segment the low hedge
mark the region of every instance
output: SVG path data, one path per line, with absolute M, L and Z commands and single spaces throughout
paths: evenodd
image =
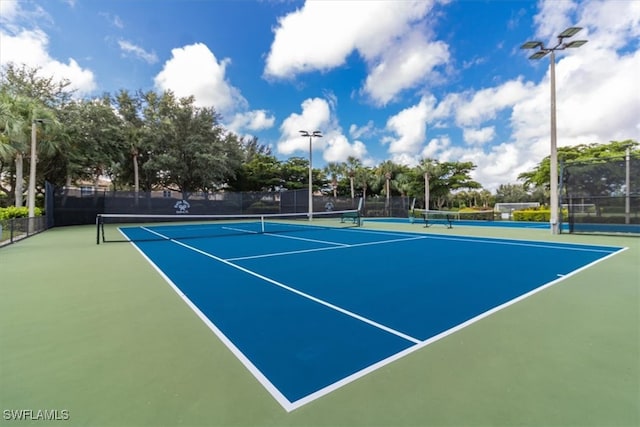
M 28 217 L 28 207 L 20 207 L 10 206 L 5 208 L 0 208 L 0 219 L 24 218 Z M 35 207 L 34 212 L 35 216 L 40 216 L 44 213 L 41 208 Z
M 550 222 L 550 209 L 525 209 L 523 210 L 518 210 L 513 212 L 512 216 L 515 221 L 542 222 Z M 568 213 L 566 209 L 562 209 L 562 218 L 568 218 Z

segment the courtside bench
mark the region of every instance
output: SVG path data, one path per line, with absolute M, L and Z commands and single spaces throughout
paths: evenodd
M 358 212 L 346 212 L 341 215 L 341 223 L 345 223 L 346 222 L 351 221 L 359 226 L 361 222 L 360 219 L 360 213 Z

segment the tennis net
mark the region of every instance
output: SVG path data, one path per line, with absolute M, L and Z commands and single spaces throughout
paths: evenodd
M 332 228 L 356 227 L 361 225 L 361 218 L 359 210 L 340 210 L 342 211 L 314 212 L 310 219 L 308 213 L 268 214 L 225 215 L 155 215 L 133 214 L 99 214 L 96 219 L 97 231 L 96 244 L 111 242 L 168 240 L 178 240 L 224 236 L 284 233 L 300 231 L 308 231 Z

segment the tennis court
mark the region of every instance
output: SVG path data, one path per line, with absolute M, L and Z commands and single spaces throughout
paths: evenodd
M 121 227 L 120 231 L 136 245 L 142 257 L 149 261 L 184 300 L 252 373 L 286 410 L 292 410 L 489 314 L 557 282 L 567 276 L 620 251 L 620 247 L 544 243 L 498 239 L 441 236 L 307 224 L 279 224 L 275 232 L 255 232 L 266 227 L 263 223 L 226 221 L 219 224 L 154 225 Z M 534 259 L 541 267 L 519 280 L 497 280 L 492 269 L 486 269 L 472 281 L 452 281 L 450 277 L 454 270 L 463 277 L 501 259 L 511 260 L 502 272 L 511 277 L 528 268 Z M 397 264 L 387 262 L 390 254 L 401 257 L 403 269 L 416 273 L 414 281 L 397 277 Z M 325 266 L 336 266 L 333 272 Z
M 162 223 L 129 224 L 109 236 L 135 241 L 96 245 L 96 226 L 58 227 L 0 250 L 0 399 L 3 411 L 35 414 L 38 409 L 69 416 L 68 421 L 52 421 L 51 425 L 244 425 L 362 425 L 636 425 L 640 419 L 637 396 L 640 391 L 638 327 L 638 238 L 609 236 L 549 236 L 548 231 L 486 227 L 428 227 L 367 221 L 361 228 L 339 222 L 327 227 L 314 218 L 313 224 L 261 229 L 248 221 L 225 222 L 224 236 L 197 223 L 184 228 Z

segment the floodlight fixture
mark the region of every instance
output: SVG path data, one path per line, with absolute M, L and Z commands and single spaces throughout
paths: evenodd
M 568 38 L 573 36 L 577 33 L 582 30 L 582 27 L 570 27 L 563 31 L 558 37 L 561 38 Z
M 521 46 L 520 49 L 535 49 L 543 46 L 543 43 L 539 41 L 528 41 Z
M 534 60 L 538 60 L 544 57 L 551 52 L 548 50 L 539 50 L 539 51 L 530 56 L 529 59 Z
M 564 44 L 564 48 L 576 48 L 580 47 L 586 43 L 587 43 L 587 40 L 577 40 Z

